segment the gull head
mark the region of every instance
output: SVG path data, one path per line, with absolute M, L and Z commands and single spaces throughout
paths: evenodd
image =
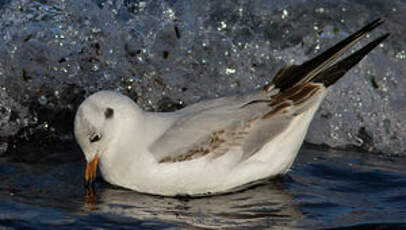
M 120 132 L 120 127 L 124 122 L 127 117 L 134 113 L 134 109 L 138 107 L 130 98 L 112 91 L 100 91 L 87 98 L 79 107 L 76 114 L 74 124 L 74 135 L 85 156 L 87 163 L 85 175 L 85 186 L 87 187 L 94 184 L 98 160 L 106 151 L 109 145 L 113 142 Z

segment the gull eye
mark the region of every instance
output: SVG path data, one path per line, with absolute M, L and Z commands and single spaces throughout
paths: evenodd
M 101 136 L 97 134 L 96 134 L 92 136 L 91 136 L 89 140 L 91 143 L 99 141 L 101 138 Z
M 105 118 L 108 119 L 109 119 L 113 118 L 114 114 L 114 110 L 111 108 L 107 108 L 104 113 L 105 114 Z

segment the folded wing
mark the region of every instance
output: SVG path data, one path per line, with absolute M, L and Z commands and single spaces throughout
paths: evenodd
M 376 27 L 383 23 L 380 18 L 372 22 L 326 51 L 301 65 L 284 66 L 276 75 L 270 84 L 266 85 L 263 91 L 244 96 L 227 97 L 203 102 L 190 106 L 177 112 L 179 119 L 161 136 L 149 148 L 160 163 L 178 162 L 196 159 L 208 155 L 214 158 L 227 154 L 231 148 L 239 148 L 242 153 L 242 160 L 251 157 L 268 142 L 283 132 L 289 125 L 295 116 L 313 106 L 317 95 L 340 79 L 347 71 L 355 65 L 374 48 L 390 35 L 386 34 L 374 40 L 361 49 L 337 63 L 333 64 L 343 53 L 349 49 Z

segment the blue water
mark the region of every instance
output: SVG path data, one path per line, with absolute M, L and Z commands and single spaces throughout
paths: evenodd
M 206 228 L 264 228 L 279 227 L 317 229 L 335 228 L 344 229 L 406 229 L 406 159 L 381 156 L 352 151 L 338 151 L 319 149 L 309 146 L 303 147 L 291 171 L 285 176 L 271 180 L 261 185 L 235 193 L 203 198 L 169 198 L 149 195 L 114 187 L 104 182 L 101 178 L 97 178 L 97 200 L 93 202 L 85 202 L 82 183 L 85 164 L 80 151 L 74 142 L 67 141 L 64 145 L 41 147 L 28 143 L 23 147 L 0 158 L 0 227 L 12 228 L 45 229 L 63 228 L 67 229 L 88 228 L 109 229 L 113 228 L 130 229 L 154 229 L 199 227 Z

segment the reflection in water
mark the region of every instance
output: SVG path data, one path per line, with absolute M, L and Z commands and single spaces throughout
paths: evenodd
M 97 209 L 96 203 L 97 205 L 97 196 L 96 191 L 93 187 L 93 189 L 85 189 L 84 206 L 85 210 L 92 211 Z
M 113 213 L 143 220 L 157 220 L 204 228 L 235 227 L 245 228 L 250 227 L 273 227 L 290 226 L 294 225 L 297 220 L 301 219 L 302 214 L 296 206 L 292 196 L 285 190 L 281 184 L 276 181 L 240 192 L 230 194 L 199 198 L 170 198 L 137 193 L 133 191 L 118 189 L 106 188 L 99 192 L 99 203 L 95 206 L 99 212 L 109 213 Z

